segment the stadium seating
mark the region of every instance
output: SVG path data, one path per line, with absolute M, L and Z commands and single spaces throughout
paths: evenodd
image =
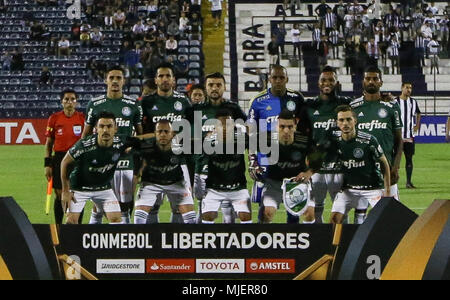
M 107 27 L 101 29 L 105 39 L 100 47 L 81 47 L 80 41 L 71 41 L 71 55 L 65 56 L 47 55 L 50 45 L 50 36 L 58 39 L 62 36 L 70 37 L 73 20 L 67 18 L 66 11 L 69 4 L 65 3 L 55 7 L 51 6 L 40 6 L 33 1 L 21 0 L 6 1 L 6 12 L 0 13 L 0 55 L 21 46 L 23 53 L 24 70 L 18 71 L 0 70 L 0 91 L 1 117 L 15 118 L 20 117 L 42 117 L 46 118 L 52 113 L 61 109 L 59 93 L 66 88 L 71 88 L 79 93 L 80 109 L 84 109 L 91 98 L 106 93 L 106 87 L 103 80 L 95 80 L 89 77 L 87 66 L 89 60 L 94 57 L 105 62 L 109 65 L 116 65 L 120 63 L 121 47 L 123 43 L 125 32 Z M 200 82 L 203 72 L 203 60 L 201 36 L 196 39 L 189 39 L 190 35 L 180 37 L 178 56 L 184 54 L 193 70 L 187 78 L 178 78 L 177 91 L 186 92 L 186 85 L 190 82 Z M 38 20 L 44 23 L 50 35 L 42 40 L 36 40 L 30 39 L 30 26 L 25 26 L 24 13 L 33 15 L 34 20 Z M 142 84 L 147 77 L 129 78 L 125 92 L 136 98 L 140 96 Z M 38 83 L 44 66 L 48 66 L 53 77 L 53 81 L 50 85 Z M 89 21 L 83 11 L 81 21 Z

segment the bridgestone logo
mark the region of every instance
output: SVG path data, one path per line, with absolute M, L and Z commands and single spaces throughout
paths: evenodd
M 105 273 L 113 274 L 145 274 L 145 260 L 130 260 L 124 259 L 120 260 L 106 259 L 97 259 L 97 274 L 107 274 Z

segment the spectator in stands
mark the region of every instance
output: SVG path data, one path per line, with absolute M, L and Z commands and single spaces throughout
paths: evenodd
M 439 11 L 439 9 L 435 6 L 435 2 L 431 2 L 429 8 L 428 6 L 427 12 L 431 13 L 433 15 L 437 15 Z
M 23 48 L 16 48 L 12 53 L 11 71 L 23 71 L 24 69 L 23 52 Z
M 87 31 L 82 31 L 82 33 L 80 35 L 80 47 L 89 47 L 90 45 L 90 33 Z
M 138 22 L 133 26 L 132 31 L 132 36 L 134 40 L 143 40 L 146 28 L 142 20 L 138 20 Z
M 361 6 L 357 0 L 354 0 L 352 4 L 349 5 L 348 10 L 349 13 L 355 15 L 359 15 L 363 13 L 364 9 L 362 5 Z
M 80 40 L 81 28 L 81 26 L 76 19 L 72 25 L 71 30 L 71 39 L 72 41 L 76 41 Z
M 149 30 L 145 33 L 143 41 L 146 43 L 150 43 L 151 46 L 155 46 L 156 44 L 156 33 L 152 26 Z
M 90 34 L 91 46 L 96 47 L 101 47 L 102 43 L 104 39 L 102 32 L 100 32 L 100 28 L 97 27 L 96 26 Z
M 321 32 L 320 25 L 321 24 L 317 23 L 313 25 L 315 26 L 314 27 L 312 33 L 312 46 L 314 49 L 318 49 L 318 46 L 320 42 L 321 38 Z
M 140 63 L 140 52 L 141 54 L 140 48 L 140 44 L 136 42 L 135 48 L 131 49 L 128 50 L 125 54 L 124 61 L 125 65 L 129 70 L 130 71 L 130 75 L 132 78 L 136 78 L 140 76 L 139 71 L 142 66 Z
M 390 55 L 392 70 L 392 74 L 400 74 L 399 67 L 400 63 L 400 59 L 399 54 L 400 44 L 396 36 L 392 36 L 394 37 L 391 39 L 389 48 L 390 50 Z M 395 73 L 395 68 L 397 68 L 397 73 Z
M 442 47 L 442 50 L 447 52 L 448 50 L 449 37 L 450 37 L 449 33 L 449 29 L 450 25 L 449 15 L 444 15 L 444 17 L 439 21 L 440 35 Z
M 329 51 L 328 38 L 326 35 L 322 35 L 319 43 L 317 48 L 318 52 L 319 65 L 321 69 L 326 65 L 327 65 L 327 59 Z
M 202 22 L 199 16 L 196 12 L 193 12 L 190 19 L 191 33 L 196 35 L 200 33 L 201 29 Z
M 287 34 L 284 23 L 279 23 L 274 29 L 274 34 L 276 37 L 277 44 L 279 45 L 281 52 L 282 56 L 285 52 L 285 38 Z
M 364 45 L 360 44 L 355 44 L 354 66 L 354 71 L 357 76 L 362 76 L 365 68 L 366 67 L 367 57 L 367 52 L 366 54 Z
M 12 56 L 10 52 L 6 50 L 2 56 L 1 58 L 2 66 L 2 70 L 9 71 L 11 70 Z
M 113 18 L 113 23 L 114 29 L 118 29 L 123 30 L 126 20 L 126 16 L 124 12 L 120 9 L 119 9 L 114 13 Z
M 180 32 L 180 27 L 176 22 L 173 18 L 167 27 L 167 31 L 166 31 L 169 36 L 178 36 Z
M 114 23 L 114 20 L 113 13 L 108 11 L 105 11 L 104 16 L 105 14 L 104 19 L 104 25 L 109 28 L 113 27 Z
M 157 1 L 152 0 L 148 3 L 147 10 L 147 14 L 149 18 L 154 20 L 155 19 L 158 17 L 158 12 L 159 10 Z
M 63 35 L 58 43 L 58 52 L 57 54 L 59 58 L 63 55 L 65 56 L 69 56 L 70 54 L 70 41 Z
M 222 10 L 222 4 L 223 0 L 209 0 L 209 1 L 211 5 L 211 12 L 212 16 L 215 21 L 215 28 L 219 28 L 217 27 L 221 26 Z
M 331 7 L 327 7 L 326 13 L 324 17 L 324 23 L 325 31 L 325 35 L 329 36 L 330 33 L 337 24 L 337 18 L 335 14 L 333 12 Z
M 150 42 L 146 42 L 144 48 L 142 49 L 140 61 L 145 66 L 149 64 L 150 64 L 150 60 L 152 55 L 153 55 L 153 48 Z
M 336 25 L 330 33 L 329 36 L 330 47 L 331 46 L 333 54 L 333 59 L 339 59 L 339 47 L 341 43 L 340 38 L 340 34 L 338 29 Z
M 348 10 L 347 13 L 344 18 L 345 23 L 344 34 L 345 37 L 349 36 L 350 32 L 354 26 L 355 24 L 356 26 L 357 17 L 356 15 L 351 13 Z
M 331 8 L 327 3 L 326 5 L 326 0 L 321 0 L 321 3 L 316 7 L 314 11 L 318 16 L 320 19 L 320 27 L 321 29 L 324 22 L 325 16 L 329 7 L 331 10 Z
M 193 85 L 192 85 L 188 91 L 188 93 L 191 104 L 199 104 L 203 103 L 206 99 L 206 93 L 204 88 L 203 85 L 197 84 Z
M 301 54 L 300 51 L 300 38 L 301 32 L 299 28 L 299 24 L 295 23 L 297 24 L 294 24 L 292 30 L 291 28 L 292 43 L 294 48 L 293 51 L 294 59 L 300 59 Z M 298 53 L 298 58 L 297 56 Z
M 421 67 L 425 66 L 424 56 L 425 52 L 425 42 L 423 36 L 423 34 L 420 29 L 418 29 L 414 37 L 415 51 L 415 64 L 417 67 Z
M 191 0 L 191 13 L 197 13 L 199 16 L 201 13 L 201 0 Z
M 439 74 L 439 59 L 440 45 L 438 41 L 437 40 L 437 36 L 433 35 L 431 40 L 428 44 L 427 46 L 428 48 L 428 52 L 430 56 L 431 67 L 430 70 L 430 74 L 433 74 L 433 71 L 436 67 L 437 74 Z
M 171 20 L 172 19 L 178 20 L 180 15 L 180 8 L 177 0 L 171 0 L 169 5 L 168 8 L 168 16 Z
M 174 56 L 172 55 L 177 55 L 178 49 L 178 44 L 174 37 L 174 36 L 170 35 L 168 40 L 167 40 L 165 44 L 166 54 L 169 55 Z
M 91 25 L 82 21 L 81 25 L 80 26 L 80 31 L 81 33 L 85 32 L 90 33 L 91 27 Z
M 190 32 L 190 24 L 189 20 L 186 15 L 186 13 L 182 12 L 181 11 L 181 15 L 179 19 L 179 28 L 181 35 L 186 36 L 186 34 Z
M 256 72 L 258 76 L 258 85 L 259 91 L 263 91 L 267 89 L 268 83 L 268 74 L 267 72 L 263 72 L 259 67 L 258 69 L 257 67 Z M 270 71 L 269 72 L 270 74 Z
M 267 47 L 269 56 L 269 62 L 270 66 L 279 64 L 279 45 L 278 45 L 276 40 L 276 36 L 272 35 L 271 40 L 268 45 Z
M 437 30 L 437 18 L 430 12 L 428 12 L 426 17 L 424 19 L 424 23 L 430 23 L 430 26 L 433 32 Z
M 42 40 L 46 31 L 45 25 L 40 21 L 34 21 L 36 22 L 32 22 L 32 24 L 30 27 L 30 38 L 33 40 Z
M 47 47 L 46 51 L 47 55 L 57 55 L 58 41 L 59 40 L 55 37 L 51 37 L 51 38 L 47 46 Z
M 190 0 L 184 0 L 181 8 L 181 13 L 184 13 L 186 17 L 187 16 L 190 16 L 191 13 L 190 8 L 191 10 L 191 5 L 189 1 Z
M 379 47 L 378 43 L 376 43 L 374 37 L 372 37 L 366 45 L 366 52 L 368 55 L 368 59 L 367 64 L 369 65 L 378 66 L 378 61 L 380 54 L 381 51 Z
M 339 3 L 334 6 L 333 11 L 337 18 L 336 19 L 336 23 L 338 31 L 341 31 L 342 29 L 342 34 L 344 34 L 345 23 L 344 19 L 346 14 L 346 7 L 343 2 L 343 0 L 339 0 Z
M 349 75 L 354 75 L 354 68 L 355 50 L 355 46 L 350 37 L 347 37 L 344 46 L 345 60 L 346 74 Z
M 421 30 L 424 41 L 425 55 L 428 60 L 429 57 L 428 44 L 432 38 L 433 34 L 433 31 L 431 27 L 431 24 L 428 20 L 421 28 Z
M 180 55 L 179 59 L 176 60 L 173 65 L 174 67 L 175 76 L 176 78 L 180 78 L 187 77 L 189 70 L 189 63 L 185 55 Z
M 47 66 L 43 66 L 42 69 L 41 74 L 39 78 L 39 85 L 52 85 L 54 80 L 52 75 Z
M 0 0 L 0 12 L 2 13 L 6 12 L 7 7 L 6 9 L 6 7 L 5 0 Z

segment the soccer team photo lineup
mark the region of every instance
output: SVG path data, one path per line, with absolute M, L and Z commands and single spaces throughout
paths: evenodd
M 258 273 L 278 273 L 293 279 L 359 279 L 357 271 L 346 277 L 348 257 L 356 251 L 352 242 L 368 231 L 363 240 L 367 248 L 386 224 L 399 222 L 386 249 L 380 249 L 381 269 L 361 275 L 364 279 L 409 279 L 407 271 L 395 265 L 395 261 L 412 261 L 413 253 L 405 254 L 414 228 L 422 228 L 420 237 L 430 242 L 422 262 L 416 265 L 417 272 L 408 274 L 415 279 L 449 279 L 450 270 L 434 266 L 441 249 L 449 250 L 450 162 L 450 4 L 445 1 L 371 1 L 123 0 L 0 0 L 0 161 L 4 167 L 0 172 L 1 231 L 28 225 L 37 232 L 23 238 L 40 242 L 48 259 L 48 246 L 57 255 L 49 260 L 49 275 L 69 279 L 67 269 L 78 267 L 79 278 L 94 279 L 116 274 L 102 251 L 88 258 L 87 249 L 122 249 L 116 243 L 135 249 L 173 249 L 172 259 L 185 259 L 176 263 L 164 256 L 152 262 L 148 257 L 117 265 L 133 268 L 136 274 L 186 273 L 188 278 L 198 278 L 191 274 L 226 273 Z M 10 247 L 0 238 L 0 279 L 27 277 L 15 269 Z M 133 232 L 127 241 L 112 236 L 127 229 L 130 223 L 158 231 Z M 258 260 L 247 253 L 240 260 L 219 251 L 227 249 L 257 249 Z M 303 265 L 290 253 L 288 249 L 301 249 L 311 255 Z M 178 254 L 177 249 L 206 249 L 194 259 Z M 69 236 L 79 242 L 80 255 L 71 257 Z M 207 249 L 218 249 L 217 264 L 208 260 Z M 122 250 L 110 258 L 130 259 Z M 276 248 L 285 249 L 288 256 L 275 256 Z M 37 265 L 37 278 L 46 278 Z M 433 215 L 440 225 L 426 221 Z M 367 250 L 363 246 L 357 266 Z M 318 244 L 325 246 L 313 255 Z M 165 228 L 165 222 L 179 225 Z M 113 228 L 94 225 L 115 224 Z

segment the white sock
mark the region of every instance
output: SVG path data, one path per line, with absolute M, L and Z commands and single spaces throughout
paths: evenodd
M 313 221 L 302 221 L 303 224 L 314 224 L 315 222 L 315 220 L 311 220 Z
M 202 220 L 202 224 L 213 224 L 216 222 L 212 221 L 208 221 Z
M 234 224 L 235 222 L 235 213 L 233 207 L 230 203 L 222 203 L 221 212 L 222 210 L 223 219 L 223 223 L 226 224 Z
M 247 221 L 240 221 L 240 224 L 251 224 L 254 222 L 251 220 Z
M 173 224 L 181 224 L 185 223 L 184 220 L 184 219 L 181 213 L 172 213 L 174 212 L 171 213 L 170 222 Z
M 112 222 L 108 224 L 113 225 L 120 225 L 125 223 L 122 222 L 118 222 L 114 223 Z
M 102 224 L 103 214 L 102 212 L 96 212 L 92 211 L 91 214 L 90 221 L 89 219 L 89 224 Z
M 366 217 L 366 211 L 355 211 L 354 218 L 354 224 L 363 224 L 364 221 Z
M 148 219 L 149 215 L 148 213 L 143 210 L 137 210 L 135 211 L 134 220 L 134 224 L 147 224 Z
M 130 224 L 130 217 L 128 212 L 121 212 L 122 223 L 125 224 Z
M 185 224 L 195 224 L 196 222 L 196 215 L 195 211 L 192 211 L 182 214 L 182 218 L 183 218 Z

